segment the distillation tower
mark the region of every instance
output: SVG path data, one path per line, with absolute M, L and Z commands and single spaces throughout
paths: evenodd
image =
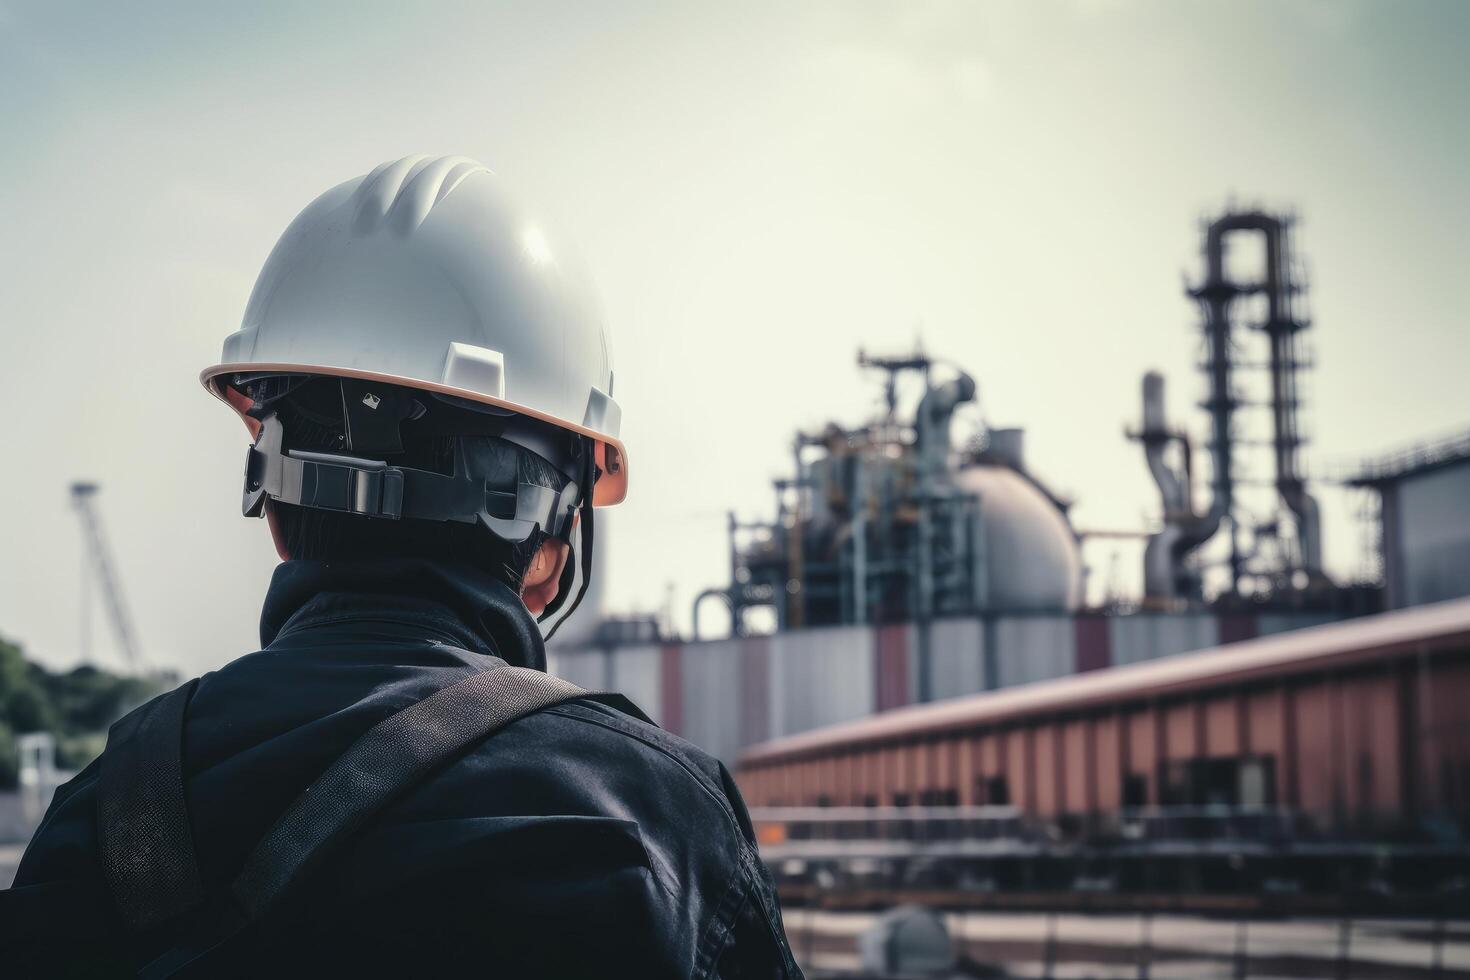
M 1203 548 L 1220 534 L 1225 533 L 1222 598 L 1291 602 L 1331 590 L 1322 569 L 1321 521 L 1317 501 L 1308 490 L 1300 459 L 1300 373 L 1307 365 L 1301 336 L 1311 322 L 1303 312 L 1303 286 L 1292 246 L 1293 217 L 1254 211 L 1230 211 L 1205 226 L 1202 279 L 1186 290 L 1200 308 L 1207 396 L 1201 405 L 1209 415 L 1210 501 L 1207 507 L 1195 506 L 1193 447 L 1187 433 L 1169 426 L 1164 411 L 1164 379 L 1152 371 L 1143 380 L 1143 424 L 1132 435 L 1141 442 L 1163 504 L 1163 529 L 1151 537 L 1145 553 L 1145 595 L 1156 606 L 1204 599 Z M 1242 235 L 1260 236 L 1262 268 L 1244 276 L 1228 267 L 1228 245 Z M 1240 414 L 1255 408 L 1269 413 L 1269 436 L 1260 439 L 1241 429 Z M 1246 491 L 1253 487 L 1271 492 L 1264 508 L 1250 508 Z M 1260 459 L 1264 449 L 1272 475 L 1263 479 L 1249 463 Z M 1264 379 L 1264 398 L 1249 396 L 1263 386 L 1247 384 L 1251 376 Z

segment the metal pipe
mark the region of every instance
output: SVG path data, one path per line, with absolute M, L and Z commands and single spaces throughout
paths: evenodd
M 691 612 L 691 621 L 692 639 L 696 641 L 701 640 L 699 611 L 702 603 L 709 598 L 718 598 L 725 602 L 731 616 L 731 636 L 741 635 L 743 631 L 740 627 L 736 606 L 731 596 L 726 590 L 718 588 L 709 588 L 699 593 L 693 600 Z
M 921 470 L 930 478 L 946 473 L 948 469 L 948 456 L 951 449 L 949 428 L 955 411 L 960 404 L 973 400 L 976 393 L 976 386 L 972 377 L 962 371 L 956 378 L 928 389 L 918 405 L 916 420 L 917 453 Z
M 1167 522 L 1170 516 L 1193 512 L 1192 502 L 1187 498 L 1183 479 L 1165 459 L 1165 450 L 1172 437 L 1167 427 L 1165 403 L 1165 379 L 1158 371 L 1149 371 L 1144 375 L 1142 383 L 1142 426 L 1140 433 L 1149 470 L 1160 492 Z
M 1157 372 L 1149 371 L 1142 380 L 1142 424 L 1135 436 L 1143 445 L 1149 470 L 1159 490 L 1163 506 L 1164 528 L 1149 539 L 1144 555 L 1145 596 L 1152 599 L 1197 598 L 1197 583 L 1192 580 L 1185 565 L 1187 555 L 1215 533 L 1225 510 L 1214 506 L 1204 515 L 1196 514 L 1192 497 L 1188 442 L 1182 435 L 1169 430 L 1166 414 L 1164 377 Z M 1168 445 L 1178 440 L 1184 447 L 1186 465 L 1182 473 L 1169 464 L 1165 456 Z

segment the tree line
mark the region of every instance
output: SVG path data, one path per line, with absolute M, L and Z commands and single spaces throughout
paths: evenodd
M 121 676 L 87 664 L 63 671 L 53 671 L 27 660 L 20 645 L 0 637 L 0 788 L 15 787 L 19 770 L 15 737 L 32 732 L 51 732 L 56 738 L 58 768 L 78 770 L 95 758 L 104 746 L 108 727 L 126 712 L 171 686 L 166 678 Z

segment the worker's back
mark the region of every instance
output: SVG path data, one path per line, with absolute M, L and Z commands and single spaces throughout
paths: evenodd
M 797 975 L 743 806 L 725 768 L 704 753 L 622 710 L 577 699 L 528 715 L 442 766 L 358 830 L 287 905 L 195 964 L 198 975 L 452 975 L 468 970 L 513 977 Z M 368 729 L 399 710 L 502 660 L 535 667 L 541 651 L 519 648 L 529 617 L 510 590 L 473 567 L 413 560 L 355 563 L 290 562 L 279 568 L 262 616 L 265 648 L 201 678 L 187 709 L 183 755 L 187 810 L 201 877 L 216 909 L 254 846 L 310 783 Z M 107 886 L 97 833 L 98 766 L 94 764 L 60 791 L 0 908 L 8 975 L 114 975 L 144 966 L 170 950 L 199 941 L 200 914 L 140 933 L 125 926 Z M 23 934 L 59 921 L 70 939 L 29 943 Z

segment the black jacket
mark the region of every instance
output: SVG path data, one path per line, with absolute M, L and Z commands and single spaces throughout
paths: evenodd
M 371 820 L 343 851 L 315 873 L 301 902 L 215 956 L 210 975 L 590 977 L 799 977 L 743 803 L 726 768 L 695 747 L 632 715 L 580 699 L 534 713 L 486 739 Z M 262 649 L 202 678 L 188 707 L 183 753 L 187 804 L 200 870 L 210 892 L 222 894 L 255 843 L 308 784 L 371 725 L 483 667 L 492 653 L 515 665 L 545 669 L 545 657 L 535 625 L 510 589 L 471 568 L 429 562 L 287 563 L 277 568 L 262 616 Z M 0 940 L 7 976 L 124 975 L 181 941 L 180 925 L 137 936 L 121 926 L 98 864 L 95 763 L 59 790 L 7 893 L 0 893 Z M 34 940 L 64 922 L 68 939 Z

